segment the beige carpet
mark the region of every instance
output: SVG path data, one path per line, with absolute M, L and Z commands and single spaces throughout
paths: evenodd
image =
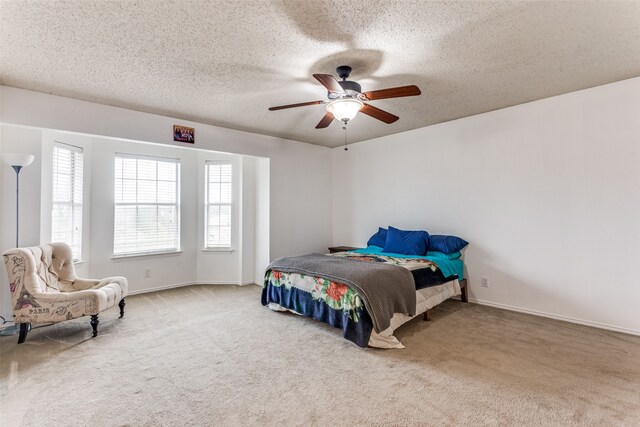
M 1 426 L 72 425 L 82 426 L 205 425 L 577 425 L 640 425 L 640 338 L 449 300 L 433 311 L 431 323 L 416 319 L 396 332 L 406 350 L 361 349 L 341 337 L 339 331 L 315 321 L 290 314 L 272 312 L 259 304 L 260 289 L 254 286 L 196 286 L 128 298 L 126 318 L 117 320 L 117 309 L 101 315 L 100 336 L 91 340 L 88 317 L 32 331 L 24 345 L 16 346 L 16 337 L 0 338 Z

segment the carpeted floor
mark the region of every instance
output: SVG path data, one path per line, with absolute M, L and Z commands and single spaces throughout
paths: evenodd
M 31 331 L 26 343 L 17 347 L 15 337 L 0 338 L 1 423 L 2 427 L 48 425 L 106 426 L 183 425 L 526 425 L 625 425 L 640 426 L 640 338 L 456 301 L 448 301 L 433 311 L 431 323 L 416 319 L 396 331 L 406 350 L 361 349 L 342 338 L 338 331 L 316 321 L 266 309 L 259 304 L 260 289 L 255 286 L 195 286 L 127 298 L 126 317 L 119 320 L 115 309 L 101 315 L 100 336 L 91 340 L 88 317 Z

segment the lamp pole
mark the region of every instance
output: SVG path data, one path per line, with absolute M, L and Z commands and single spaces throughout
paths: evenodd
M 15 247 L 19 248 L 19 177 L 21 169 L 25 166 L 27 166 L 33 162 L 36 156 L 30 154 L 14 153 L 4 153 L 1 155 L 3 162 L 12 167 L 16 174 L 16 240 Z M 0 330 L 0 335 L 5 336 L 18 334 L 19 329 L 15 323 L 11 326 Z M 3 322 L 4 318 L 2 318 Z
M 21 170 L 23 166 L 19 165 L 12 165 L 12 168 L 15 170 L 16 174 L 16 243 L 15 247 L 18 248 L 19 246 L 19 175 Z

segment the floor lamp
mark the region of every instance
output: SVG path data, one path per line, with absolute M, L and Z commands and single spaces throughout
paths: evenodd
M 20 220 L 19 211 L 19 175 L 22 168 L 31 164 L 34 160 L 34 155 L 18 153 L 3 153 L 1 156 L 4 163 L 12 167 L 16 174 L 16 240 L 15 247 L 19 248 L 19 218 Z M 4 329 L 0 331 L 0 335 L 4 336 L 9 335 L 14 335 L 19 332 L 19 328 L 14 324 L 13 326 Z

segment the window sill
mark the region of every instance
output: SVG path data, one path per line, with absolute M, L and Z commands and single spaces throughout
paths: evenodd
M 201 252 L 226 253 L 231 253 L 236 251 L 232 248 L 205 248 L 201 250 L 203 251 Z
M 111 260 L 116 262 L 121 261 L 139 258 L 150 258 L 157 257 L 174 256 L 182 254 L 183 251 L 178 251 L 156 252 L 142 253 L 138 254 L 122 255 L 116 255 L 112 256 Z
M 87 261 L 83 260 L 76 260 L 74 261 L 73 262 L 74 266 L 81 265 L 85 263 Z

